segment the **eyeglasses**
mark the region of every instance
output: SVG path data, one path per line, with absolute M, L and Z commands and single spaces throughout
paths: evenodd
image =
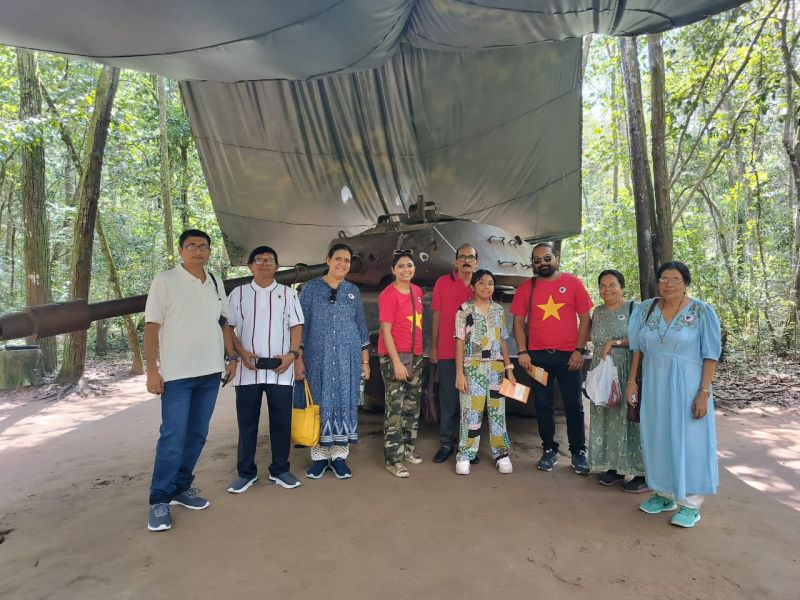
M 544 260 L 544 262 L 549 263 L 553 261 L 555 257 L 551 255 L 544 255 L 546 256 L 538 257 L 533 257 L 532 260 L 533 264 L 541 264 Z
M 477 256 L 473 255 L 459 255 L 456 257 L 458 261 L 465 262 L 469 262 L 477 260 Z
M 331 293 L 328 299 L 329 304 L 335 304 L 337 299 L 338 287 L 337 288 L 333 288 L 331 289 Z
M 683 283 L 683 279 L 678 277 L 664 278 L 663 277 L 658 279 L 659 284 L 670 285 L 679 285 L 677 284 Z
M 271 258 L 264 259 L 260 259 L 258 258 L 253 260 L 253 264 L 261 266 L 269 266 L 277 264 L 275 260 Z
M 182 247 L 188 251 L 193 252 L 198 250 L 202 252 L 207 252 L 210 250 L 210 246 L 207 244 L 196 244 L 191 243 Z
M 408 254 L 413 256 L 414 252 L 414 250 L 409 248 L 407 249 L 397 249 L 393 251 L 393 256 L 397 256 L 403 254 Z

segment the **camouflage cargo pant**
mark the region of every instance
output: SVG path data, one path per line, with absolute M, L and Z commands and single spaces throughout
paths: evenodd
M 422 378 L 422 356 L 414 357 L 412 369 L 412 377 L 410 381 L 398 381 L 394 379 L 391 361 L 388 356 L 380 356 L 380 366 L 385 388 L 384 448 L 386 464 L 394 464 L 402 462 L 407 454 L 414 451 L 418 430 L 420 411 L 421 384 Z

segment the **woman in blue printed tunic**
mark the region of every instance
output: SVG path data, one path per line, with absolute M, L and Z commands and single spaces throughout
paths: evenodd
M 514 384 L 513 368 L 505 340 L 509 335 L 504 309 L 492 300 L 494 289 L 494 276 L 488 270 L 480 269 L 473 274 L 470 287 L 475 294 L 474 298 L 462 304 L 456 315 L 455 336 L 456 387 L 460 392 L 461 417 L 458 453 L 456 463 L 456 474 L 469 475 L 471 463 L 476 457 L 480 441 L 480 433 L 484 412 L 488 413 L 491 452 L 499 473 L 508 474 L 514 470 L 508 454 L 509 444 L 505 414 L 505 399 L 499 391 L 504 375 Z
M 715 494 L 719 485 L 712 382 L 721 352 L 720 321 L 711 306 L 686 294 L 686 290 L 691 281 L 689 269 L 683 263 L 672 261 L 661 265 L 657 272 L 659 297 L 642 302 L 635 310 L 630 320 L 628 334 L 630 347 L 634 353 L 626 391 L 627 403 L 635 405 L 640 394 L 636 387 L 636 377 L 641 361 L 642 371 L 641 437 L 647 484 L 655 493 L 639 506 L 642 511 L 651 514 L 680 509 L 670 523 L 683 527 L 692 527 L 700 518 L 699 510 L 705 496 Z
M 305 376 L 308 380 L 314 402 L 320 406 L 321 434 L 319 445 L 311 448 L 312 463 L 306 473 L 308 478 L 319 479 L 329 467 L 338 479 L 348 478 L 353 474 L 346 463 L 350 443 L 357 443 L 357 410 L 360 392 L 360 378 L 369 378 L 369 337 L 359 290 L 355 285 L 344 279 L 350 269 L 352 251 L 346 244 L 334 244 L 329 251 L 327 259 L 328 273 L 305 284 L 300 295 L 300 302 L 305 318 L 303 334 L 303 356 Z M 295 406 L 305 406 L 304 386 L 295 385 Z

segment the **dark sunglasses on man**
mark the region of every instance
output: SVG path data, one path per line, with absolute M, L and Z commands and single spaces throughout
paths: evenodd
M 546 255 L 542 257 L 534 257 L 532 260 L 533 264 L 540 264 L 543 262 L 549 263 L 552 262 L 555 257 L 551 255 Z

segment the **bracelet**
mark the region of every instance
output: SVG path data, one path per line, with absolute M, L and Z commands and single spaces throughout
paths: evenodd
M 629 381 L 625 384 L 628 385 L 632 385 L 638 388 L 638 384 L 636 382 L 632 381 Z
M 363 362 L 365 361 L 362 361 L 362 365 L 369 365 L 369 362 L 367 361 Z
M 513 364 L 509 364 L 504 366 L 505 370 L 512 370 L 514 369 L 514 365 Z
M 697 391 L 700 392 L 704 392 L 708 395 L 710 396 L 710 390 L 705 388 L 701 388 Z
M 528 354 L 530 353 L 526 350 L 519 350 L 518 352 L 518 356 L 520 354 Z

